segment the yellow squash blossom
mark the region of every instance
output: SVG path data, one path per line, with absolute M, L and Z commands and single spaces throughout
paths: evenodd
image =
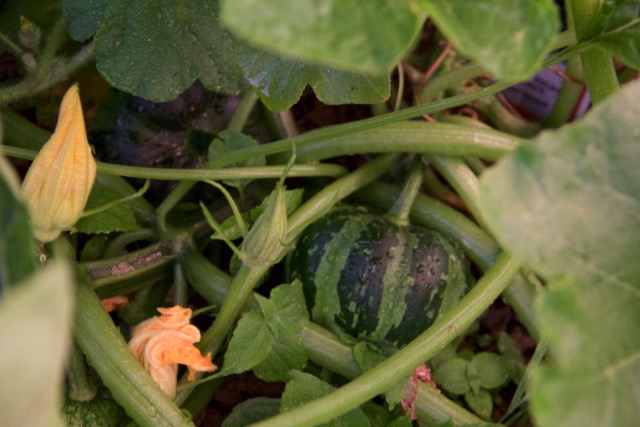
M 133 329 L 129 347 L 136 357 L 149 373 L 153 380 L 158 383 L 163 391 L 172 398 L 176 395 L 177 375 L 177 364 L 187 365 L 189 371 L 188 380 L 195 380 L 196 372 L 214 372 L 218 367 L 211 362 L 211 353 L 203 356 L 193 343 L 200 341 L 200 331 L 194 326 L 190 324 L 191 309 L 175 306 L 170 308 L 158 308 L 160 315 L 142 322 Z
M 22 186 L 22 195 L 32 221 L 35 237 L 43 243 L 53 240 L 65 229 L 71 228 L 80 217 L 90 194 L 96 175 L 96 163 L 89 146 L 77 83 L 69 88 L 62 101 L 56 128 L 50 139 L 42 148 L 29 169 Z

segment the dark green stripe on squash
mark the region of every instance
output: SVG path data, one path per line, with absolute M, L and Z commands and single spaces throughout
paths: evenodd
M 347 334 L 359 339 L 390 343 L 400 346 L 406 344 L 430 326 L 439 315 L 458 301 L 467 287 L 468 262 L 456 243 L 437 232 L 414 226 L 400 227 L 385 217 L 369 213 L 363 209 L 347 207 L 336 209 L 307 229 L 289 259 L 289 268 L 293 279 L 299 279 L 303 284 L 308 306 L 314 321 L 341 335 Z

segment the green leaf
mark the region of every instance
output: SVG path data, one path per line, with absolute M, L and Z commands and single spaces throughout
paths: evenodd
M 0 380 L 3 385 L 0 389 L 0 426 L 63 426 L 60 411 L 62 404 L 64 371 L 72 321 L 73 291 L 73 279 L 67 264 L 54 262 L 33 275 L 18 287 L 4 293 L 0 307 Z
M 209 146 L 208 154 L 210 159 L 244 148 L 256 147 L 260 144 L 253 138 L 240 132 L 232 130 L 224 130 L 218 134 L 219 138 L 214 139 Z M 228 165 L 228 167 L 241 167 L 262 166 L 266 165 L 266 160 L 264 156 L 257 156 L 244 161 Z M 224 183 L 237 188 L 245 187 L 252 180 L 225 180 Z
M 476 392 L 472 391 L 467 392 L 464 396 L 465 401 L 474 412 L 484 419 L 490 419 L 493 407 L 493 403 L 491 395 L 484 389 L 481 389 Z
M 293 369 L 298 370 L 304 369 L 307 361 L 308 355 L 307 351 L 302 340 L 297 334 L 279 333 L 266 358 L 254 368 L 254 372 L 257 377 L 269 382 L 284 381 L 288 378 L 288 372 Z
M 218 3 L 205 0 L 195 0 L 187 2 L 177 2 L 169 0 L 155 0 L 143 2 L 134 2 L 119 0 L 109 2 L 95 1 L 87 4 L 79 0 L 65 0 L 64 5 L 65 16 L 69 20 L 71 36 L 82 41 L 95 32 L 95 50 L 97 67 L 110 84 L 123 91 L 157 102 L 173 100 L 198 78 L 208 89 L 223 93 L 238 93 L 246 88 L 246 83 L 235 63 L 235 40 L 218 24 Z
M 431 18 L 459 52 L 475 61 L 498 78 L 505 78 L 523 80 L 533 74 L 533 69 L 543 58 L 553 38 L 560 27 L 559 12 L 553 0 L 420 0 L 420 4 L 428 13 Z
M 312 375 L 297 371 L 293 371 L 290 375 L 293 378 L 288 382 L 282 395 L 280 412 L 284 412 L 331 393 L 336 389 L 327 383 Z M 354 427 L 369 426 L 368 420 L 360 408 L 355 408 L 340 417 L 332 420 L 322 426 L 341 427 Z
M 75 225 L 76 230 L 80 232 L 89 234 L 132 231 L 140 228 L 136 221 L 133 211 L 127 203 L 119 203 L 105 210 L 89 216 L 81 218 Z M 113 202 L 116 202 L 124 197 L 119 192 L 103 184 L 99 177 L 95 182 L 86 205 L 85 211 L 101 207 Z
M 275 341 L 275 337 L 264 317 L 264 313 L 257 311 L 252 311 L 243 314 L 235 329 L 227 351 L 225 354 L 224 364 L 222 369 L 218 375 L 223 376 L 248 371 L 266 359 Z
M 79 41 L 85 41 L 98 31 L 99 24 L 103 19 L 105 15 L 109 10 L 109 6 L 112 2 L 109 0 L 88 0 L 84 1 L 70 0 L 62 0 L 63 12 L 65 17 L 68 22 L 68 31 L 72 38 Z
M 13 169 L 4 157 L 0 156 L 0 297 L 5 288 L 22 281 L 35 271 L 36 265 L 36 250 L 31 230 L 30 220 L 26 209 L 19 199 L 18 177 Z
M 342 69 L 369 74 L 379 74 L 391 70 L 411 47 L 424 22 L 424 14 L 416 10 L 412 0 L 398 0 L 391 2 L 383 0 L 369 0 L 365 2 L 347 2 L 339 0 L 222 0 L 221 21 L 240 37 L 257 46 L 270 49 L 283 55 L 313 63 L 318 63 Z
M 34 1 L 8 0 L 2 3 L 2 13 L 0 13 L 0 28 L 2 28 L 2 33 L 14 42 L 19 44 L 31 51 L 34 47 L 23 44 L 20 36 L 21 24 L 21 17 L 25 18 L 36 26 L 41 33 L 39 38 L 41 43 L 45 40 L 47 34 L 58 18 L 60 13 L 60 4 L 55 1 Z M 8 45 L 4 43 L 0 43 L 0 55 L 4 54 L 7 50 Z
M 235 330 L 227 351 L 225 355 L 225 362 L 219 375 L 225 375 L 247 371 L 255 368 L 257 376 L 269 381 L 285 380 L 288 370 L 303 368 L 306 362 L 307 354 L 303 344 L 298 334 L 308 321 L 308 315 L 302 290 L 302 286 L 298 281 L 290 285 L 280 285 L 272 290 L 270 299 L 255 295 L 261 309 L 243 314 Z
M 374 75 L 360 74 L 329 67 L 307 63 L 299 60 L 289 58 L 267 51 L 244 45 L 238 49 L 238 63 L 243 71 L 246 78 L 257 90 L 258 94 L 265 105 L 270 109 L 276 111 L 286 110 L 298 101 L 304 89 L 308 84 L 312 87 L 319 100 L 326 104 L 332 105 L 343 104 L 370 104 L 383 102 L 389 97 L 390 89 L 390 82 L 389 73 L 385 71 Z
M 279 398 L 258 397 L 244 401 L 233 407 L 232 411 L 222 423 L 222 427 L 244 427 L 266 419 L 279 413 L 280 402 Z
M 460 358 L 452 358 L 443 363 L 433 372 L 432 377 L 438 386 L 451 393 L 457 395 L 461 395 L 469 391 L 470 387 L 469 381 L 467 377 L 467 370 L 469 362 Z
M 542 332 L 557 356 L 557 364 L 540 368 L 535 374 L 532 395 L 533 412 L 539 426 L 574 426 L 593 425 L 604 426 L 633 425 L 637 420 L 637 403 L 640 399 L 640 304 L 640 174 L 637 160 L 640 156 L 640 134 L 637 130 L 637 118 L 640 113 L 640 82 L 629 84 L 597 106 L 579 122 L 556 131 L 541 134 L 537 139 L 518 148 L 481 177 L 481 202 L 483 216 L 505 247 L 517 255 L 548 281 L 549 288 L 538 306 Z
M 596 16 L 590 28 L 581 41 L 594 43 L 598 46 L 616 55 L 620 60 L 634 68 L 640 68 L 640 2 L 636 0 L 606 0 L 601 3 Z
M 478 376 L 480 386 L 486 389 L 492 390 L 500 387 L 507 383 L 509 379 L 509 375 L 506 363 L 500 355 L 488 352 L 479 352 L 471 359 L 470 364 L 474 366 Z
M 498 341 L 498 347 L 506 364 L 509 376 L 514 383 L 520 382 L 524 374 L 526 368 L 524 358 L 515 341 L 504 331 L 500 331 Z
M 359 341 L 353 347 L 353 356 L 356 362 L 362 369 L 364 371 L 370 370 L 387 359 L 387 358 L 377 346 L 371 343 L 364 341 Z M 390 408 L 403 401 L 405 389 L 411 386 L 406 379 L 395 384 L 385 391 L 385 398 Z

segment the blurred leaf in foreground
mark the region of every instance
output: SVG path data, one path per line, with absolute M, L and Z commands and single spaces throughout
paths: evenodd
M 32 276 L 19 287 L 3 294 L 0 304 L 0 382 L 0 425 L 5 427 L 40 426 L 63 426 L 61 418 L 63 383 L 67 349 L 70 339 L 73 294 L 72 277 L 70 271 L 64 263 L 53 263 Z
M 420 0 L 420 4 L 429 14 L 438 27 L 453 44 L 459 52 L 471 58 L 498 78 L 524 79 L 532 75 L 535 67 L 543 58 L 552 40 L 561 25 L 557 7 L 552 0 Z
M 293 58 L 355 72 L 371 74 L 379 74 L 391 70 L 411 47 L 422 26 L 426 16 L 413 5 L 414 0 L 398 0 L 390 2 L 385 0 L 373 0 L 354 2 L 339 0 L 232 0 L 222 2 L 221 21 L 241 38 L 253 44 Z
M 604 1 L 600 2 L 599 8 L 590 28 L 586 33 L 582 41 L 591 42 L 611 53 L 615 54 L 618 58 L 633 68 L 640 68 L 640 0 L 617 0 L 615 1 Z
M 35 271 L 35 257 L 36 251 L 31 229 L 29 218 L 26 208 L 19 199 L 19 185 L 17 175 L 9 163 L 4 157 L 0 156 L 0 298 L 5 288 L 21 281 Z
M 481 177 L 481 192 L 484 217 L 506 249 L 518 255 L 548 282 L 549 289 L 539 302 L 538 311 L 543 332 L 557 356 L 557 363 L 541 367 L 535 373 L 532 391 L 532 410 L 539 426 L 575 426 L 596 425 L 604 427 L 636 424 L 640 416 L 640 264 L 640 170 L 640 135 L 637 118 L 640 114 L 640 81 L 628 85 L 597 107 L 581 121 L 557 131 L 543 133 L 534 141 L 524 144 Z

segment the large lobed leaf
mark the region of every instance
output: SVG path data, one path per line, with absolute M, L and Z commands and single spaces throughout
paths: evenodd
M 278 55 L 278 54 L 244 45 L 238 49 L 238 63 L 247 79 L 258 91 L 259 96 L 268 108 L 275 111 L 281 111 L 289 108 L 298 101 L 307 84 L 311 86 L 319 100 L 329 105 L 352 103 L 359 104 L 372 104 L 382 102 L 388 98 L 390 82 L 389 73 L 385 72 L 378 75 L 366 75 L 308 63 Z
M 592 42 L 617 56 L 624 62 L 634 68 L 640 68 L 640 0 L 605 0 L 600 4 L 594 20 L 590 28 L 586 33 L 582 41 Z
M 113 86 L 119 89 L 156 102 L 172 100 L 189 87 L 198 79 L 209 89 L 222 93 L 237 93 L 246 88 L 246 83 L 235 63 L 235 41 L 218 23 L 218 1 L 192 0 L 185 2 L 176 2 L 172 0 L 155 0 L 142 2 L 94 0 L 89 1 L 63 0 L 63 9 L 69 24 L 69 31 L 76 40 L 85 40 L 95 34 L 95 51 L 98 69 Z
M 532 388 L 532 407 L 539 426 L 609 426 L 634 425 L 640 417 L 640 298 L 640 170 L 640 131 L 637 126 L 637 118 L 640 113 L 640 81 L 629 85 L 597 107 L 580 122 L 554 132 L 543 133 L 535 140 L 523 145 L 481 177 L 481 190 L 483 215 L 504 247 L 516 254 L 547 280 L 549 289 L 539 301 L 538 312 L 543 333 L 557 357 L 556 363 L 537 369 Z
M 415 7 L 413 0 L 370 0 L 357 2 L 337 0 L 222 0 L 221 21 L 240 37 L 257 46 L 270 49 L 281 54 L 312 63 L 318 63 L 355 72 L 379 74 L 392 69 L 410 48 L 424 21 L 424 14 Z
M 418 3 L 428 12 L 430 17 L 459 52 L 471 58 L 498 78 L 524 79 L 530 76 L 538 62 L 542 60 L 544 55 L 560 26 L 559 13 L 553 0 L 422 0 Z

